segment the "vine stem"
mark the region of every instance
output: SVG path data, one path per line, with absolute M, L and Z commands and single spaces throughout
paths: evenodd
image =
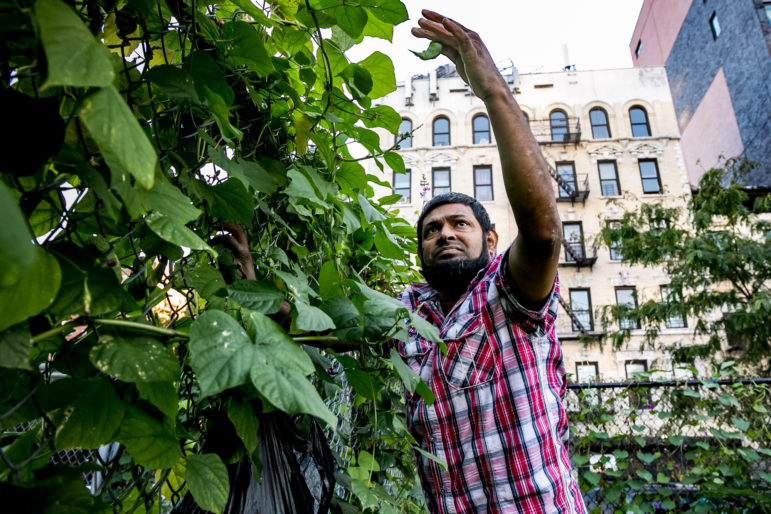
M 163 335 L 189 338 L 189 333 L 186 331 L 170 329 L 142 323 L 125 320 L 109 319 L 93 319 L 89 321 L 96 325 L 100 325 L 117 326 L 130 329 L 139 330 L 156 333 Z M 32 345 L 46 339 L 72 329 L 84 321 L 79 318 L 39 334 L 31 338 Z

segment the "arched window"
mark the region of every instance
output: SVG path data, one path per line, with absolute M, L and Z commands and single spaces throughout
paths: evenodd
M 629 109 L 629 114 L 633 137 L 649 137 L 651 134 L 647 113 L 643 107 L 635 106 Z
M 441 116 L 434 119 L 433 124 L 433 146 L 450 146 L 450 126 L 448 118 Z
M 490 133 L 490 126 L 488 116 L 481 114 L 474 116 L 472 122 L 473 140 L 473 144 L 490 144 L 491 140 Z
M 592 132 L 593 139 L 609 138 L 611 137 L 609 127 L 607 114 L 605 110 L 596 106 L 595 108 L 591 109 L 589 113 Z
M 395 144 L 398 144 L 400 149 L 405 149 L 412 148 L 412 136 L 411 134 L 413 126 L 411 120 L 406 118 L 402 118 L 398 131 L 398 134 L 395 139 Z M 409 134 L 409 136 L 403 139 L 401 139 L 405 134 Z
M 552 141 L 557 142 L 563 142 L 567 140 L 568 130 L 567 116 L 565 112 L 561 110 L 555 110 L 550 113 L 550 124 Z

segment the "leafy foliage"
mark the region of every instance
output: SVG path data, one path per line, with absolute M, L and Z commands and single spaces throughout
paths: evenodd
M 677 362 L 689 362 L 696 356 L 721 358 L 726 350 L 732 351 L 738 360 L 753 369 L 767 371 L 771 365 L 767 358 L 771 349 L 771 288 L 771 222 L 768 217 L 771 205 L 771 195 L 756 196 L 752 201 L 741 185 L 741 177 L 752 169 L 752 164 L 743 160 L 732 160 L 723 168 L 712 169 L 703 176 L 686 212 L 656 203 L 644 203 L 635 211 L 626 212 L 618 224 L 604 229 L 601 234 L 603 241 L 619 250 L 629 265 L 662 266 L 669 278 L 670 297 L 645 299 L 636 308 L 614 306 L 604 309 L 603 319 L 609 325 L 635 326 L 639 324 L 645 329 L 648 341 L 654 344 L 661 330 L 671 318 L 690 321 L 698 338 L 676 349 L 674 355 Z M 631 332 L 626 327 L 609 334 L 617 345 L 623 342 Z M 728 339 L 728 348 L 722 343 Z
M 405 336 L 410 321 L 405 308 L 391 298 L 399 284 L 413 278 L 414 229 L 374 198 L 373 183 L 380 183 L 348 149 L 358 142 L 378 167 L 404 172 L 404 163 L 392 148 L 381 149 L 375 127 L 396 134 L 401 120 L 393 109 L 372 102 L 396 88 L 391 59 L 378 52 L 352 63 L 344 52 L 367 36 L 391 39 L 394 25 L 407 20 L 406 10 L 400 0 L 367 0 L 354 4 L 317 0 L 298 2 L 271 0 L 260 7 L 247 0 L 189 4 L 175 0 L 30 0 L 2 3 L 3 106 L 12 118 L 42 120 L 31 132 L 10 141 L 0 183 L 1 251 L 0 392 L 4 494 L 23 496 L 37 492 L 38 511 L 66 503 L 84 510 L 170 508 L 187 490 L 202 509 L 221 511 L 231 488 L 226 467 L 246 454 L 258 469 L 259 417 L 275 409 L 320 420 L 334 440 L 344 494 L 336 499 L 336 510 L 374 506 L 386 511 L 421 510 L 411 448 L 415 443 L 405 428 L 400 378 L 426 396 L 431 391 L 389 351 L 386 341 Z M 240 224 L 257 266 L 256 280 L 241 280 L 222 227 Z M 55 465 L 62 449 L 98 450 L 102 453 L 87 471 Z M 220 423 L 239 436 L 231 445 L 202 446 Z M 89 494 L 79 474 L 96 471 L 102 478 Z M 337 355 L 330 348 L 342 341 L 356 346 L 357 352 Z M 291 323 L 276 316 L 284 301 L 289 303 Z

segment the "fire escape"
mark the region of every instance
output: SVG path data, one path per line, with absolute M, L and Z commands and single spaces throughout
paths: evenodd
M 570 327 L 563 327 L 558 324 L 556 328 L 558 335 L 561 340 L 578 339 L 583 336 L 592 338 L 601 339 L 605 334 L 604 330 L 595 328 L 595 321 L 589 318 L 589 327 L 583 322 L 561 295 L 559 295 L 559 301 L 561 306 L 570 319 Z

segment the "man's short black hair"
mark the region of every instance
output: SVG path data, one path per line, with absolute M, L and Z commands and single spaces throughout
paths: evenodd
M 443 205 L 456 203 L 470 206 L 475 217 L 480 224 L 485 237 L 493 228 L 488 213 L 482 204 L 475 199 L 463 193 L 451 192 L 437 195 L 425 204 L 417 222 L 417 233 L 418 251 L 422 260 L 422 231 L 424 218 L 433 210 L 438 207 Z

